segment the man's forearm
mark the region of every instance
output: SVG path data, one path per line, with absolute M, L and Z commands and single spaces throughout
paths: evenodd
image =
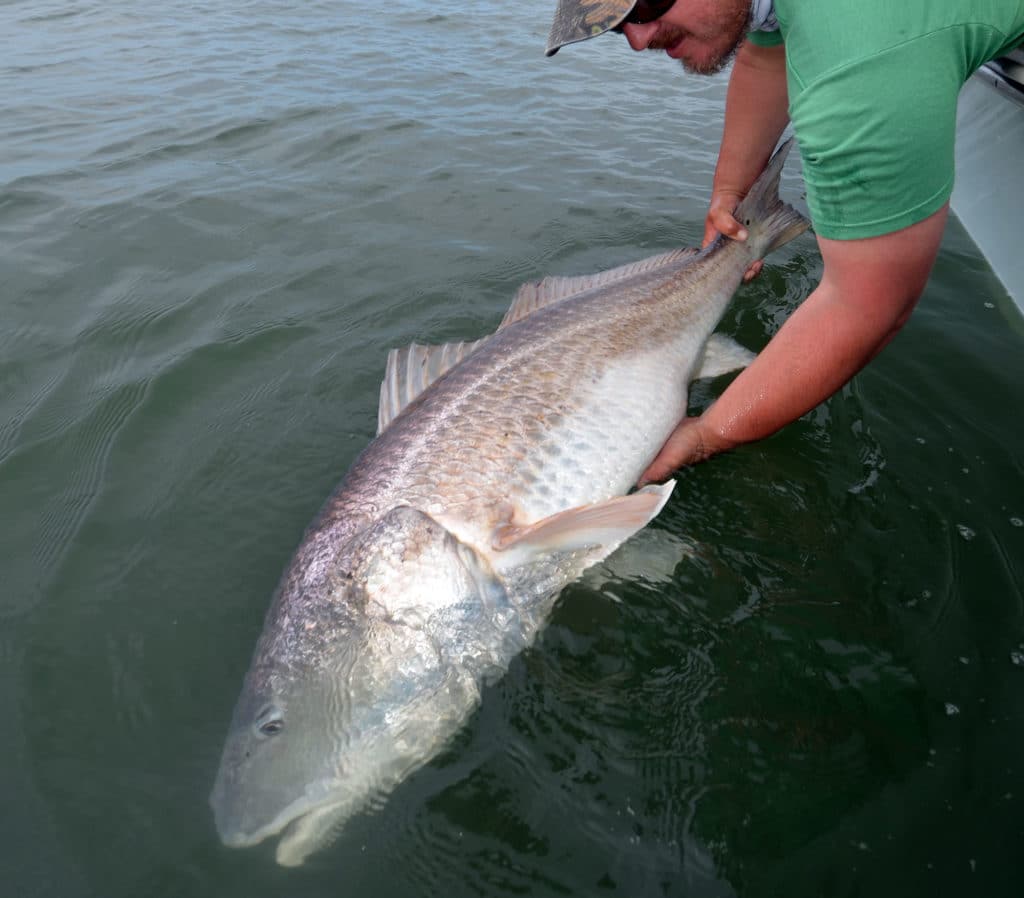
M 880 303 L 876 313 L 866 315 L 857 302 L 849 303 L 826 286 L 818 288 L 789 319 L 754 361 L 700 417 L 686 418 L 680 423 L 639 480 L 640 485 L 665 478 L 682 465 L 697 463 L 722 452 L 769 436 L 825 400 L 851 378 L 895 335 L 914 305 L 913 298 Z
M 720 448 L 728 448 L 767 437 L 812 409 L 837 391 L 880 351 L 899 329 L 913 305 L 884 307 L 874 316 L 866 316 L 860 306 L 848 304 L 824 286 L 819 286 L 792 315 L 755 360 L 702 416 L 702 428 Z
M 752 364 L 742 373 L 702 417 L 700 426 L 712 455 L 715 451 L 766 437 L 796 419 L 833 394 L 877 354 L 905 323 L 923 290 L 936 255 L 948 213 L 946 206 L 925 220 L 893 234 L 856 241 L 835 241 L 818 238 L 824 264 L 823 281 L 791 316 Z
M 784 47 L 761 47 L 745 41 L 737 54 L 728 85 L 723 136 L 713 187 L 714 192 L 729 192 L 743 195 L 763 169 L 788 121 L 788 96 Z

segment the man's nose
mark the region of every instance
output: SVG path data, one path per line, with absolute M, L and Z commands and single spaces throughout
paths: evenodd
M 657 21 L 653 21 L 645 24 L 640 24 L 628 23 L 624 25 L 622 30 L 629 44 L 634 51 L 641 51 L 647 49 L 658 27 Z

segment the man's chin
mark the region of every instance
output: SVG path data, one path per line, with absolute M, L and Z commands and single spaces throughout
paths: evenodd
M 681 28 L 664 30 L 657 35 L 659 42 L 650 49 L 663 49 L 669 57 L 678 60 L 687 72 L 700 75 L 715 75 L 731 64 L 747 32 L 750 14 L 749 5 L 741 4 L 734 19 L 725 24 L 715 36 L 698 36 Z
M 679 60 L 684 69 L 691 74 L 707 76 L 718 74 L 730 65 L 735 55 L 735 51 L 724 56 L 697 61 L 688 59 L 683 57 Z
M 737 48 L 733 47 L 722 53 L 709 52 L 706 48 L 698 47 L 691 49 L 686 47 L 686 40 L 665 49 L 666 54 L 678 61 L 688 73 L 698 75 L 714 75 L 719 73 L 729 65 L 735 56 Z

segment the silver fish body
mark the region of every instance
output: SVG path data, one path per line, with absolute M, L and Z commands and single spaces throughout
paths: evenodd
M 523 287 L 495 335 L 473 343 L 392 351 L 381 395 L 379 431 L 310 526 L 278 586 L 235 710 L 210 803 L 223 842 L 242 847 L 281 833 L 276 857 L 281 864 L 299 864 L 352 816 L 435 755 L 478 705 L 482 685 L 496 677 L 543 626 L 560 589 L 654 518 L 669 497 L 674 483 L 628 492 L 686 411 L 690 381 L 746 364 L 751 354 L 710 337 L 749 264 L 806 229 L 806 221 L 778 199 L 776 191 L 788 144 L 778 152 L 737 212 L 750 231 L 745 243 L 721 240 L 702 251 L 674 251 L 593 276 L 548 279 Z

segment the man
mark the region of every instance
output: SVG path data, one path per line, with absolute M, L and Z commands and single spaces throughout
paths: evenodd
M 661 50 L 693 73 L 714 73 L 735 57 L 727 92 L 724 130 L 704 232 L 705 245 L 718 233 L 743 241 L 747 234 L 731 213 L 764 166 L 788 122 L 792 122 L 802 155 L 808 202 L 824 265 L 822 280 L 758 356 L 702 416 L 681 421 L 641 480 L 661 480 L 676 468 L 770 435 L 835 393 L 891 340 L 908 318 L 925 285 L 939 248 L 952 188 L 956 100 L 961 86 L 976 68 L 1024 40 L 1024 0 L 604 0 L 560 0 L 546 52 L 610 31 L 623 34 L 634 50 Z M 1020 192 L 1021 182 L 1006 188 Z

